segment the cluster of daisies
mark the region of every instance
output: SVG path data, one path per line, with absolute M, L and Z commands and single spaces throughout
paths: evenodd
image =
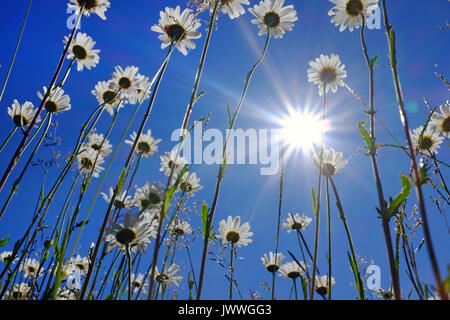
M 22 281 L 13 285 L 3 296 L 3 300 L 27 300 L 35 298 L 36 287 L 39 279 L 46 276 L 52 268 L 44 269 L 44 261 L 29 257 L 23 260 L 18 268 Z M 62 277 L 65 283 L 65 287 L 59 288 L 56 297 L 59 300 L 75 300 L 77 293 L 80 288 L 80 282 L 87 272 L 89 267 L 89 258 L 78 255 L 69 259 L 62 268 Z M 19 260 L 17 257 L 13 259 L 13 252 L 9 251 L 5 251 L 0 254 L 0 261 L 4 264 L 15 264 Z
M 261 259 L 263 265 L 268 272 L 276 275 L 277 271 L 279 276 L 295 281 L 299 278 L 303 278 L 310 279 L 311 277 L 308 271 L 308 265 L 303 261 L 292 261 L 282 264 L 285 257 L 281 252 L 274 253 L 272 251 L 267 254 L 266 252 Z M 248 222 L 241 224 L 241 220 L 240 216 L 233 217 L 229 215 L 226 220 L 219 221 L 219 233 L 218 237 L 224 247 L 229 246 L 233 248 L 237 247 L 246 246 L 252 242 L 251 236 L 253 236 L 253 232 L 250 232 L 250 226 Z M 305 215 L 296 214 L 289 213 L 287 218 L 283 222 L 282 226 L 287 230 L 287 233 L 293 232 L 302 232 L 312 222 L 312 218 Z M 328 291 L 329 282 L 333 287 L 336 281 L 333 277 L 329 280 L 327 275 L 315 275 L 314 288 L 318 294 L 325 297 Z

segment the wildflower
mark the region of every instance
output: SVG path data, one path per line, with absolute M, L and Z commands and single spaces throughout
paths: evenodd
M 363 21 L 363 16 L 366 21 L 372 14 L 372 11 L 378 7 L 378 0 L 329 0 L 335 5 L 328 13 L 329 16 L 334 16 L 330 22 L 335 23 L 336 26 L 340 25 L 340 32 L 344 31 L 348 27 L 351 32 L 352 32 L 354 28 L 357 29 L 362 25 Z
M 138 74 L 139 68 L 133 66 L 129 66 L 124 69 L 120 66 L 116 66 L 113 74 L 113 78 L 109 84 L 111 89 L 115 92 L 117 92 L 117 98 L 131 104 L 135 104 L 138 100 L 141 90 L 147 90 L 147 78 L 139 73 Z
M 285 257 L 282 253 L 277 253 L 276 256 L 273 252 L 269 252 L 269 256 L 265 253 L 263 257 L 261 259 L 262 261 L 264 266 L 269 272 L 274 273 L 279 270 L 280 267 L 282 262 Z
M 248 5 L 251 3 L 247 0 L 219 0 L 220 11 L 226 14 L 228 14 L 229 18 L 232 19 L 239 17 L 241 15 L 245 14 L 245 9 L 242 5 Z M 212 10 L 214 8 L 215 4 L 215 0 L 209 0 L 210 9 Z
M 74 271 L 75 271 L 81 274 L 86 274 L 88 270 L 89 266 L 89 261 L 87 257 L 82 257 L 79 255 L 75 256 L 77 257 L 72 257 L 69 261 L 68 263 L 74 267 Z
M 157 37 L 163 42 L 161 45 L 162 50 L 171 44 L 175 44 L 177 48 L 183 55 L 187 55 L 187 49 L 195 49 L 196 46 L 192 39 L 197 39 L 201 37 L 201 33 L 195 30 L 201 26 L 200 20 L 196 18 L 191 9 L 184 9 L 182 13 L 180 13 L 180 6 L 178 6 L 174 9 L 166 6 L 165 11 L 160 11 L 160 18 L 158 24 L 151 27 L 151 30 L 162 34 Z
M 324 88 L 326 93 L 331 89 L 333 93 L 337 92 L 338 85 L 340 86 L 344 86 L 343 79 L 347 77 L 347 74 L 345 70 L 345 65 L 341 64 L 339 56 L 331 53 L 331 57 L 321 54 L 319 58 L 314 61 L 310 61 L 309 64 L 311 67 L 308 71 L 308 81 L 318 85 L 319 89 L 319 94 L 322 96 L 324 93 Z
M 16 263 L 14 262 L 18 260 L 18 258 L 16 258 L 11 261 L 12 257 L 12 251 L 5 251 L 0 254 L 0 261 L 6 265 L 7 264 L 11 264 Z
M 13 121 L 15 126 L 20 127 L 24 127 L 29 125 L 35 116 L 37 111 L 31 102 L 27 101 L 22 105 L 15 99 L 12 106 L 8 108 L 7 112 Z M 38 117 L 37 122 L 41 121 Z
M 340 152 L 336 152 L 333 148 L 323 150 L 322 155 L 322 174 L 327 177 L 335 175 L 343 169 L 347 163 L 343 158 L 343 154 Z M 317 168 L 320 168 L 320 155 L 321 151 L 317 151 L 313 157 L 313 161 Z
M 25 276 L 26 277 L 30 277 L 39 278 L 42 274 L 42 269 L 38 274 L 38 272 L 40 265 L 39 261 L 35 259 L 28 258 L 24 260 L 20 266 L 20 271 L 24 272 Z
M 117 208 L 122 209 L 131 207 L 133 203 L 133 199 L 130 195 L 126 195 L 126 191 L 123 192 L 118 196 L 116 198 L 113 205 Z M 114 194 L 114 190 L 111 186 L 109 189 L 109 194 L 107 195 L 108 194 L 102 192 L 101 194 L 104 200 L 109 203 L 111 200 Z
M 328 288 L 329 280 L 327 275 L 324 275 L 320 276 L 316 276 L 315 281 L 314 288 L 315 286 L 315 291 L 323 297 L 327 294 L 328 290 Z M 335 284 L 335 280 L 334 277 L 331 277 L 331 286 L 332 288 Z
M 286 30 L 291 31 L 295 21 L 298 21 L 297 14 L 292 4 L 284 7 L 283 8 L 284 0 L 265 0 L 260 2 L 259 6 L 256 5 L 248 10 L 257 18 L 250 21 L 257 25 L 260 30 L 258 35 L 262 35 L 267 34 L 268 30 L 270 30 L 270 35 L 272 35 L 276 38 L 282 38 Z
M 146 158 L 153 155 L 157 153 L 158 149 L 158 148 L 157 144 L 162 140 L 160 139 L 154 139 L 151 135 L 151 130 L 149 129 L 146 134 L 142 133 L 139 137 L 135 150 L 138 154 L 140 156 Z M 133 132 L 130 136 L 130 140 L 125 140 L 125 143 L 131 146 L 133 146 L 137 137 L 137 133 Z
M 197 177 L 195 172 L 191 173 L 187 172 L 182 176 L 179 186 L 179 189 L 184 192 L 188 194 L 192 194 L 197 191 L 202 189 L 203 188 L 199 183 L 200 179 L 198 178 Z
M 302 261 L 299 262 L 299 265 L 296 261 L 291 261 L 280 266 L 279 270 L 280 272 L 279 276 L 283 276 L 290 279 L 295 279 L 300 276 L 302 276 L 305 272 L 307 267 L 305 263 Z
M 246 246 L 253 241 L 249 238 L 253 235 L 253 232 L 249 232 L 250 226 L 248 222 L 247 222 L 240 226 L 240 216 L 235 217 L 234 219 L 230 216 L 225 220 L 220 221 L 219 226 L 219 232 L 222 239 L 228 243 L 235 245 L 239 247 L 242 246 Z
M 168 229 L 171 233 L 177 236 L 181 236 L 193 233 L 190 225 L 188 222 L 181 220 L 176 220 L 178 221 L 174 221 L 173 223 Z
M 114 109 L 119 107 L 123 105 L 118 103 L 117 104 L 116 96 L 117 94 L 115 90 L 111 89 L 112 81 L 107 82 L 105 81 L 100 81 L 91 92 L 96 98 L 99 104 L 104 106 L 106 111 L 111 115 L 113 115 Z
M 439 132 L 445 136 L 446 138 L 450 138 L 450 102 L 447 101 L 447 103 L 443 105 L 440 106 L 440 110 L 442 114 L 435 112 L 433 114 L 429 123 L 430 128 L 434 128 L 437 132 Z
M 140 208 L 142 210 L 147 210 L 151 209 L 158 208 L 162 205 L 162 202 L 164 198 L 164 192 L 157 185 L 153 184 L 151 186 L 148 181 L 143 187 L 137 188 L 133 198 L 133 202 L 135 206 Z
M 180 268 L 177 264 L 171 264 L 167 270 L 163 270 L 162 273 L 158 272 L 158 268 L 156 266 L 155 279 L 155 280 L 161 283 L 161 284 L 178 286 L 183 277 L 178 275 Z
M 82 71 L 85 67 L 89 70 L 94 67 L 99 63 L 100 58 L 98 54 L 101 51 L 97 49 L 93 49 L 96 43 L 92 38 L 85 33 L 78 33 L 75 38 L 70 44 L 67 56 L 67 59 L 76 59 L 77 63 L 77 71 Z M 63 42 L 67 45 L 69 38 L 66 36 Z
M 103 20 L 107 20 L 106 19 L 105 13 L 110 6 L 110 2 L 107 0 L 70 0 L 70 3 L 68 3 L 68 8 L 71 9 L 76 9 L 76 14 L 79 15 L 82 6 L 84 6 L 83 14 L 88 17 L 89 17 L 91 13 L 96 14 Z
M 437 131 L 433 128 L 429 127 L 424 131 L 423 125 L 421 127 L 414 129 L 411 136 L 413 145 L 416 150 L 421 151 L 428 151 L 433 154 L 437 154 L 441 144 L 445 139 L 439 135 L 439 131 Z
M 94 132 L 88 135 L 88 142 L 84 144 L 81 148 L 82 150 L 85 149 L 91 149 L 97 152 L 103 157 L 107 157 L 112 151 L 112 146 L 107 139 L 105 139 L 103 134 L 98 134 Z
M 99 174 L 105 169 L 101 165 L 104 161 L 103 157 L 94 150 L 92 149 L 85 149 L 77 155 L 77 162 L 80 173 L 88 174 L 95 178 L 99 177 Z
M 44 106 L 48 113 L 57 113 L 67 111 L 71 109 L 70 98 L 69 96 L 64 94 L 64 90 L 59 87 L 54 87 L 51 91 L 48 96 Z M 44 96 L 47 91 L 47 89 L 44 85 L 43 89 L 43 93 L 37 92 L 38 97 L 42 100 L 44 99 Z
M 143 253 L 147 248 L 148 244 L 152 241 L 150 239 L 155 233 L 154 227 L 152 227 L 144 217 L 138 214 L 134 214 L 130 212 L 125 214 L 122 224 L 114 222 L 111 222 L 107 229 L 106 237 L 106 241 L 109 242 L 109 247 L 118 246 L 119 250 L 126 252 L 127 245 L 132 252 L 139 251 Z
M 135 273 L 132 273 L 131 276 L 131 284 L 133 288 L 133 293 L 137 293 L 140 289 L 142 291 L 140 292 L 146 294 L 146 287 L 148 286 L 148 282 L 146 280 L 144 283 L 144 274 L 138 274 L 137 277 Z
M 169 176 L 172 169 L 174 172 L 174 176 L 176 176 L 181 169 L 187 164 L 187 160 L 184 158 L 180 156 L 176 157 L 177 153 L 176 149 L 171 151 L 172 152 L 166 152 L 165 155 L 160 157 L 161 163 L 161 167 L 158 171 L 163 171 L 166 176 Z
M 289 215 L 284 221 L 285 221 L 282 225 L 282 227 L 286 228 L 288 233 L 289 233 L 294 230 L 297 231 L 297 230 L 301 230 L 308 226 L 312 221 L 313 220 L 309 217 L 305 216 L 304 213 L 301 217 L 297 212 L 294 216 L 290 212 Z
M 6 300 L 27 300 L 28 293 L 29 293 L 31 289 L 27 283 L 21 283 L 19 284 L 14 284 L 11 290 L 6 291 L 4 298 Z

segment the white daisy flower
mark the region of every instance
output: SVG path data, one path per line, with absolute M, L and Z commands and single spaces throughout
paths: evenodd
M 150 184 L 148 181 L 143 187 L 137 188 L 133 198 L 133 204 L 141 210 L 147 210 L 160 208 L 164 199 L 164 191 L 159 187 L 155 184 Z
M 157 144 L 162 140 L 160 139 L 154 139 L 151 135 L 151 130 L 149 129 L 145 135 L 145 133 L 141 133 L 135 149 L 139 156 L 146 158 L 153 155 L 157 153 L 158 149 L 158 148 Z M 125 143 L 131 146 L 133 146 L 137 136 L 137 132 L 133 132 L 130 136 L 130 140 L 125 140 Z
M 303 214 L 300 216 L 297 212 L 294 216 L 290 213 L 289 212 L 288 218 L 285 219 L 282 225 L 282 227 L 286 228 L 288 233 L 289 233 L 294 230 L 296 231 L 298 230 L 302 230 L 308 226 L 312 221 L 312 218 L 308 217 Z
M 195 49 L 196 46 L 192 39 L 197 39 L 201 37 L 201 33 L 195 30 L 201 26 L 200 20 L 196 18 L 191 9 L 184 9 L 182 13 L 180 13 L 180 6 L 178 6 L 174 9 L 166 6 L 165 11 L 160 11 L 160 18 L 158 24 L 151 27 L 151 30 L 162 34 L 157 37 L 162 41 L 161 48 L 164 49 L 172 43 L 176 44 L 177 49 L 184 55 L 188 53 L 187 49 Z
M 297 13 L 294 9 L 293 5 L 290 5 L 283 7 L 285 0 L 265 0 L 256 5 L 248 10 L 257 18 L 250 21 L 257 25 L 260 30 L 258 34 L 259 36 L 266 34 L 270 29 L 270 35 L 272 35 L 276 38 L 282 38 L 286 30 L 291 31 L 295 21 L 298 21 Z
M 115 199 L 114 203 L 114 207 L 117 208 L 121 209 L 128 208 L 132 207 L 133 203 L 133 199 L 130 195 L 126 195 L 126 191 L 124 191 Z M 101 192 L 101 194 L 104 200 L 108 203 L 110 202 L 114 194 L 114 190 L 111 186 L 109 189 L 109 194 L 108 194 Z
M 182 177 L 179 185 L 179 189 L 184 192 L 191 195 L 195 192 L 202 189 L 203 188 L 200 184 L 200 178 L 197 178 L 196 173 L 194 172 L 192 173 L 186 172 Z
M 245 9 L 242 5 L 248 5 L 251 3 L 247 0 L 219 0 L 219 3 L 220 11 L 224 13 L 224 14 L 228 14 L 229 18 L 232 19 L 239 17 L 241 15 L 245 14 Z M 209 0 L 209 4 L 211 13 L 215 5 L 215 0 Z
M 88 142 L 83 144 L 81 148 L 81 150 L 86 149 L 91 149 L 97 152 L 103 157 L 107 157 L 112 151 L 112 146 L 107 139 L 105 139 L 103 134 L 99 134 L 95 132 L 94 132 L 88 135 Z
M 85 67 L 89 70 L 94 67 L 99 63 L 100 58 L 98 54 L 101 51 L 97 49 L 93 49 L 96 43 L 92 38 L 85 33 L 77 33 L 76 37 L 73 40 L 70 45 L 68 50 L 67 59 L 76 59 L 77 63 L 77 71 L 82 71 Z M 63 42 L 67 44 L 69 37 L 66 36 Z
M 68 3 L 68 8 L 72 9 L 76 9 L 76 14 L 79 15 L 82 6 L 84 5 L 84 7 L 83 14 L 88 17 L 89 17 L 91 13 L 93 14 L 97 14 L 102 20 L 106 20 L 106 18 L 105 13 L 110 6 L 110 2 L 107 0 L 70 0 L 70 3 Z
M 442 134 L 447 138 L 450 138 L 450 102 L 447 101 L 447 103 L 443 105 L 440 106 L 440 110 L 442 114 L 435 112 L 433 114 L 429 123 L 429 127 L 434 129 Z
M 279 270 L 280 272 L 279 276 L 283 276 L 290 279 L 296 279 L 296 278 L 305 274 L 307 266 L 306 265 L 303 261 L 299 261 L 299 265 L 296 261 L 291 261 L 280 266 Z
M 263 257 L 261 259 L 264 266 L 269 272 L 274 273 L 278 271 L 281 265 L 283 260 L 286 257 L 281 253 L 277 253 L 276 256 L 273 252 L 269 252 L 269 256 L 265 253 Z
M 319 58 L 314 61 L 310 61 L 309 64 L 311 68 L 307 70 L 308 76 L 308 81 L 318 85 L 319 89 L 319 94 L 322 96 L 324 93 L 324 88 L 326 88 L 326 94 L 331 89 L 333 93 L 337 92 L 338 86 L 344 86 L 343 79 L 347 77 L 347 73 L 345 70 L 345 65 L 341 63 L 339 56 L 331 53 L 331 57 L 321 54 Z
M 239 247 L 242 246 L 246 246 L 253 241 L 249 238 L 253 235 L 253 232 L 249 232 L 250 226 L 248 222 L 244 223 L 245 224 L 240 225 L 241 220 L 240 216 L 235 217 L 234 219 L 230 216 L 228 216 L 226 222 L 225 220 L 219 221 L 219 229 L 220 237 L 226 242 L 235 245 Z
M 5 292 L 5 294 L 3 298 L 5 300 L 27 300 L 27 297 L 31 289 L 27 283 L 23 283 L 17 284 L 18 283 L 14 284 L 12 289 Z
M 106 240 L 111 248 L 117 245 L 120 251 L 126 252 L 126 246 L 128 245 L 131 252 L 136 252 L 137 250 L 143 253 L 146 251 L 148 245 L 151 241 L 150 239 L 156 234 L 155 230 L 153 226 L 149 224 L 147 220 L 141 215 L 130 212 L 125 214 L 122 224 L 111 221 L 107 229 Z
M 366 21 L 372 15 L 372 11 L 378 7 L 378 0 L 329 0 L 335 5 L 328 13 L 329 16 L 334 16 L 331 21 L 333 23 L 337 26 L 340 25 L 340 32 L 344 31 L 348 27 L 351 32 L 352 32 L 354 28 L 357 29 L 362 25 L 363 21 L 363 16 Z
M 24 127 L 29 125 L 35 116 L 37 111 L 31 102 L 27 101 L 22 105 L 15 99 L 12 106 L 7 109 L 8 114 L 14 122 L 15 126 Z M 36 122 L 36 123 L 40 121 L 39 117 Z
M 70 98 L 69 96 L 64 94 L 64 90 L 59 87 L 54 87 L 50 93 L 46 101 L 44 106 L 48 113 L 57 113 L 67 111 L 71 109 Z M 43 90 L 43 95 L 41 92 L 37 92 L 38 97 L 42 100 L 44 99 L 44 96 L 47 91 L 47 89 L 44 85 Z
M 180 281 L 184 278 L 183 277 L 178 275 L 180 271 L 180 267 L 176 264 L 171 264 L 168 269 L 160 273 L 157 267 L 156 266 L 155 276 L 155 280 L 165 285 L 173 285 L 178 286 Z
M 177 175 L 182 168 L 188 163 L 186 159 L 180 156 L 176 157 L 177 153 L 177 150 L 173 150 L 170 152 L 166 152 L 165 155 L 160 157 L 161 163 L 161 167 L 158 171 L 163 171 L 166 176 L 170 175 L 172 168 L 174 171 L 174 176 L 178 176 Z
M 316 292 L 322 296 L 324 296 L 327 294 L 328 290 L 328 288 L 329 280 L 327 275 L 324 275 L 320 276 L 316 275 L 314 286 Z M 331 277 L 331 286 L 332 288 L 335 284 L 336 283 L 334 277 Z
M 99 104 L 104 106 L 105 110 L 111 115 L 113 115 L 115 109 L 120 105 L 120 109 L 124 105 L 117 103 L 116 95 L 117 95 L 115 90 L 111 89 L 112 81 L 107 82 L 105 81 L 100 81 L 91 92 L 96 98 Z
M 120 66 L 116 66 L 113 74 L 113 78 L 110 82 L 110 89 L 114 90 L 117 94 L 118 99 L 131 104 L 134 104 L 138 101 L 140 92 L 143 90 L 147 90 L 148 83 L 146 77 L 138 73 L 139 68 L 133 66 L 129 66 L 124 69 Z
M 138 274 L 137 277 L 135 273 L 132 273 L 131 276 L 131 284 L 133 288 L 133 293 L 136 294 L 140 289 L 141 291 L 141 293 L 144 294 L 147 292 L 148 281 L 145 281 L 144 283 L 144 274 Z
M 381 288 L 377 288 L 379 289 L 373 289 L 375 296 L 386 300 L 391 300 L 393 296 L 393 292 L 391 287 L 389 290 L 385 290 Z
M 86 274 L 88 270 L 89 266 L 89 261 L 87 257 L 82 257 L 79 255 L 75 256 L 77 257 L 73 257 L 69 259 L 68 264 L 72 265 L 74 269 L 74 271 L 78 272 L 80 274 Z
M 424 129 L 422 125 L 421 127 L 414 129 L 411 136 L 413 145 L 416 150 L 421 151 L 428 151 L 433 154 L 437 154 L 441 144 L 445 139 L 439 135 L 439 131 L 437 131 L 429 126 L 427 128 L 424 132 Z
M 9 263 L 12 257 L 12 251 L 5 251 L 0 254 L 0 261 L 5 265 Z M 11 264 L 15 263 L 18 259 L 17 256 L 12 262 Z
M 181 220 L 177 220 L 172 223 L 168 229 L 171 233 L 177 236 L 182 236 L 193 233 L 192 232 L 192 230 L 190 224 L 186 221 Z
M 343 154 L 340 152 L 336 152 L 333 148 L 323 150 L 322 157 L 322 175 L 329 177 L 335 175 L 341 171 L 346 165 L 347 161 L 343 159 Z M 313 157 L 313 161 L 316 167 L 320 169 L 320 157 L 321 151 L 317 151 Z
M 78 298 L 77 293 L 73 290 L 66 288 L 59 288 L 57 292 L 56 299 L 57 300 L 78 300 Z
M 20 266 L 20 270 L 22 273 L 23 271 L 26 278 L 31 277 L 35 278 L 39 278 L 42 274 L 43 272 L 41 269 L 39 273 L 38 272 L 40 264 L 38 260 L 30 258 L 25 259 Z
M 94 150 L 92 149 L 85 149 L 77 155 L 77 159 L 78 169 L 80 173 L 89 174 L 92 172 L 92 177 L 97 178 L 104 169 L 101 165 L 104 161 L 103 157 Z

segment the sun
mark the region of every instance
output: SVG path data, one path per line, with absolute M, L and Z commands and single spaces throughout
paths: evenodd
M 281 138 L 290 148 L 299 148 L 305 151 L 309 151 L 313 149 L 314 145 L 319 145 L 322 139 L 322 133 L 327 131 L 329 126 L 327 120 L 323 121 L 319 116 L 310 113 L 302 112 L 294 112 L 281 121 L 282 128 L 281 133 Z

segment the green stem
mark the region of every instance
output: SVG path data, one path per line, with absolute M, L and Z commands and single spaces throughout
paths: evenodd
M 356 285 L 359 295 L 359 300 L 364 300 L 364 292 L 363 285 L 358 268 L 358 262 L 353 243 L 350 231 L 348 226 L 343 208 L 337 189 L 333 180 L 331 176 L 326 179 L 330 181 L 336 200 L 337 208 L 338 208 L 340 216 L 339 216 L 343 223 L 346 233 L 348 242 L 351 252 L 352 258 L 354 262 L 356 270 L 355 275 Z M 329 286 L 329 290 L 331 290 L 331 286 Z M 331 276 L 328 277 L 331 278 Z
M 131 279 L 132 275 L 132 271 L 131 256 L 130 251 L 129 244 L 126 244 L 126 252 L 128 263 L 128 300 L 131 300 L 132 298 L 132 283 Z
M 32 2 L 32 0 L 30 0 L 27 9 L 26 13 L 21 29 L 12 58 L 9 67 L 6 77 L 3 84 L 2 89 L 0 93 L 0 101 L 1 101 L 6 88 L 7 83 L 9 79 L 13 66 L 18 50 L 22 37 L 28 17 L 30 10 Z
M 218 202 L 220 191 L 221 184 L 224 176 L 224 171 L 226 164 L 226 154 L 227 144 L 232 130 L 229 130 L 223 147 L 222 158 L 222 163 L 219 169 L 218 176 L 216 182 L 214 197 L 210 212 L 208 218 L 206 227 L 208 231 L 212 225 L 214 215 Z M 270 29 L 269 27 L 266 40 L 262 53 L 255 64 L 250 70 L 247 76 L 245 83 L 244 88 L 239 101 L 234 115 L 229 124 L 229 129 L 233 129 L 234 125 L 243 103 L 252 77 L 255 71 L 263 59 L 267 51 L 268 46 L 270 38 Z M 199 281 L 196 299 L 200 300 L 202 291 L 205 268 L 207 254 L 208 250 L 209 242 L 209 237 L 205 237 L 203 247 L 201 266 Z
M 230 276 L 229 293 L 229 300 L 232 300 L 233 282 L 233 271 L 234 271 L 233 267 L 234 249 L 234 245 L 232 242 L 230 250 Z
M 330 180 L 326 179 L 326 196 L 327 206 L 328 238 L 328 289 L 328 300 L 331 300 L 331 293 L 332 265 L 332 256 L 331 251 L 332 253 L 331 240 L 331 223 L 330 208 L 329 187 L 329 181 Z
M 9 134 L 3 143 L 0 148 L 0 152 L 4 149 L 5 145 L 9 142 L 10 139 L 16 131 L 18 127 L 19 126 L 15 126 L 11 132 Z
M 421 215 L 426 244 L 432 268 L 440 295 L 443 300 L 448 300 L 448 294 L 442 281 L 431 237 L 431 233 L 429 228 L 428 217 L 426 212 L 425 201 L 422 188 L 422 181 L 416 157 L 415 150 L 413 146 L 410 127 L 408 121 L 400 79 L 398 71 L 398 66 L 395 33 L 392 27 L 389 23 L 386 5 L 386 0 L 382 0 L 382 6 L 390 56 L 390 63 L 398 104 L 400 116 L 402 122 L 410 153 L 411 165 L 413 170 L 415 181 L 415 187 L 419 205 L 419 210 Z

